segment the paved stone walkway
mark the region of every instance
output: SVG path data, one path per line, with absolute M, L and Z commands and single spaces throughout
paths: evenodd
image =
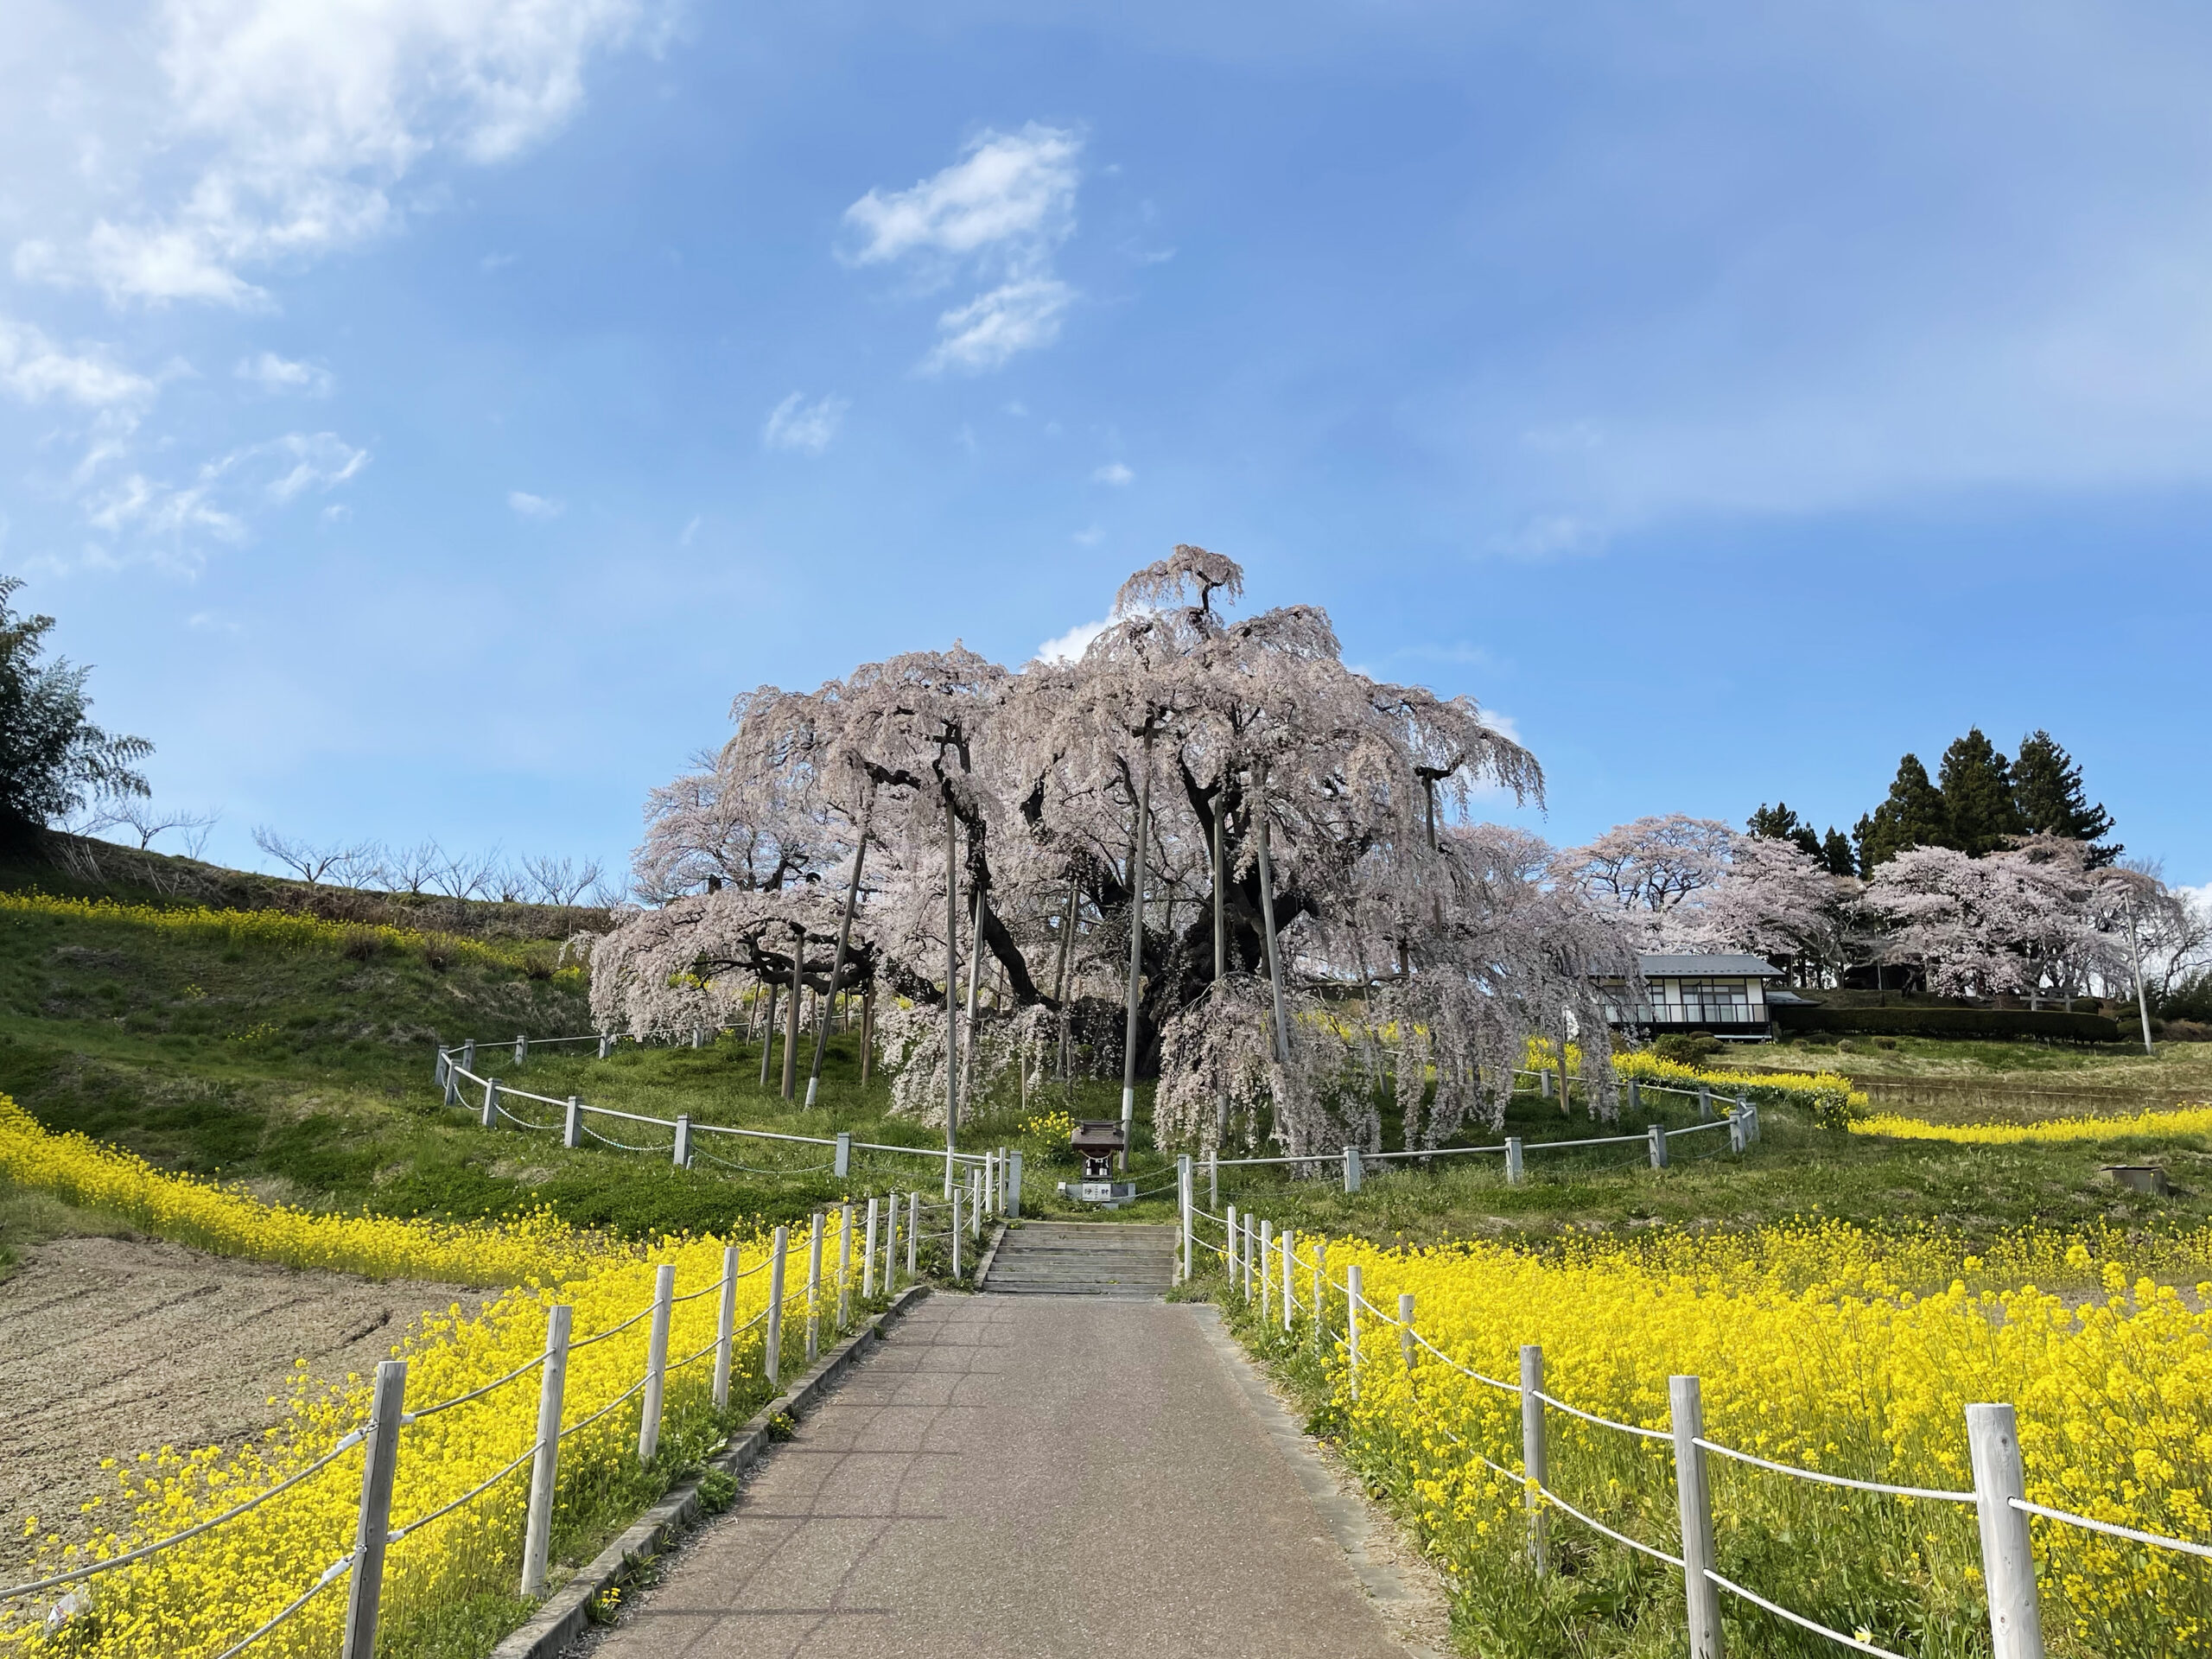
M 1122 1300 L 939 1294 L 923 1301 L 747 1479 L 736 1507 L 709 1527 L 593 1650 L 595 1659 L 919 1659 L 1255 1656 L 1275 1659 L 1404 1659 L 1270 1422 L 1198 1306 Z

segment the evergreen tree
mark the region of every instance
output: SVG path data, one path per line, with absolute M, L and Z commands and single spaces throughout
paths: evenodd
M 1819 849 L 1819 855 L 1829 874 L 1841 878 L 1857 874 L 1857 861 L 1851 842 L 1832 825 L 1827 830 Z
M 147 785 L 133 767 L 152 747 L 139 738 L 108 734 L 87 718 L 86 670 L 60 658 L 44 662 L 44 637 L 54 624 L 50 616 L 17 616 L 8 605 L 21 580 L 0 575 L 0 842 L 18 841 L 95 798 L 147 794 Z
M 2010 838 L 2025 834 L 2028 827 L 2014 798 L 2012 777 L 2006 760 L 1976 727 L 1947 747 L 1940 768 L 1940 789 L 1949 833 L 1945 844 L 1977 858 L 2005 847 Z
M 1783 803 L 1770 807 L 1764 804 L 1747 819 L 1747 830 L 1755 836 L 1790 842 L 1810 856 L 1821 857 L 1821 848 L 1818 835 Z
M 2012 769 L 2013 798 L 2027 833 L 2059 836 L 2093 844 L 2113 829 L 2113 819 L 2102 805 L 2088 803 L 2080 766 L 2048 732 L 2040 728 L 2023 740 Z M 2109 866 L 2123 849 L 2120 845 L 2088 847 L 2090 868 Z
M 1950 846 L 1950 819 L 1944 800 L 1915 753 L 1904 754 L 1886 799 L 1871 815 L 1861 817 L 1853 832 L 1858 849 L 1859 874 L 1865 877 L 1898 853 L 1916 845 Z

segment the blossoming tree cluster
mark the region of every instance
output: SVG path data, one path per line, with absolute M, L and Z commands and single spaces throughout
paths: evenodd
M 1947 847 L 1913 846 L 1894 853 L 1866 882 L 1834 873 L 1789 839 L 1738 833 L 1719 822 L 1677 815 L 1642 818 L 1556 856 L 1554 873 L 1611 915 L 1643 951 L 1739 950 L 1796 965 L 1809 982 L 1836 976 L 1852 962 L 1903 965 L 1918 970 L 1928 989 L 1941 995 L 2013 995 L 2062 1000 L 2135 983 L 2143 960 L 2178 961 L 2200 946 L 2204 931 L 2188 900 L 2145 870 L 2098 867 L 2098 849 L 2077 838 L 2029 835 L 1979 857 Z
M 1613 1109 L 1599 976 L 1634 971 L 1622 929 L 1554 873 L 1543 842 L 1470 817 L 1478 787 L 1540 801 L 1543 779 L 1534 757 L 1486 723 L 1472 701 L 1374 680 L 1344 665 L 1326 614 L 1300 605 L 1232 620 L 1243 573 L 1230 559 L 1185 545 L 1123 584 L 1110 625 L 1077 660 L 1005 669 L 960 647 L 894 657 L 802 694 L 766 688 L 737 699 L 735 734 L 719 753 L 652 796 L 639 886 L 656 899 L 590 944 L 594 1006 L 605 1023 L 641 1032 L 727 1020 L 741 1001 L 772 988 L 784 996 L 787 1094 L 802 1047 L 797 991 L 864 996 L 899 1110 L 957 1128 L 963 1104 L 1007 1069 L 1121 1072 L 1125 1120 L 1140 1077 L 1157 1077 L 1153 1128 L 1160 1144 L 1207 1149 L 1233 1134 L 1300 1154 L 1379 1142 L 1379 1098 L 1394 1088 L 1407 1146 L 1435 1147 L 1471 1122 L 1495 1126 L 1529 1036 L 1578 1031 L 1593 1109 Z

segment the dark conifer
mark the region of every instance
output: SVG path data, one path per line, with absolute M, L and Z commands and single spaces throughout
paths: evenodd
M 2060 836 L 2094 844 L 2113 827 L 2112 817 L 2101 804 L 2091 805 L 2086 796 L 2080 766 L 2047 731 L 2039 729 L 2024 739 L 2011 769 L 2014 800 L 2027 833 Z M 2094 868 L 2110 865 L 2123 849 L 2119 844 L 2090 846 L 2088 861 Z
M 1948 844 L 1976 858 L 2002 849 L 2012 837 L 2026 833 L 2027 826 L 2014 799 L 2010 770 L 2005 759 L 1976 727 L 1947 747 L 1940 769 L 1940 788 L 1948 830 Z
M 1951 845 L 1949 817 L 1945 802 L 1915 753 L 1903 755 L 1887 798 L 1869 817 L 1861 817 L 1853 836 L 1858 845 L 1859 873 L 1863 877 L 1910 847 L 1923 845 Z

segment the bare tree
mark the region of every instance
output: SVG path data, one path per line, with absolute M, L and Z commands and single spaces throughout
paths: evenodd
M 435 841 L 426 840 L 409 847 L 387 849 L 383 873 L 392 890 L 418 896 L 431 888 L 446 856 Z
M 334 873 L 341 881 L 372 854 L 366 843 L 337 844 L 325 847 L 286 836 L 266 825 L 255 827 L 251 834 L 256 845 L 264 852 L 296 873 L 310 887 L 318 886 Z
M 187 855 L 195 861 L 202 860 L 207 843 L 213 828 L 219 820 L 220 813 L 210 813 L 188 825 L 181 826 Z
M 203 845 L 207 831 L 217 820 L 219 814 L 194 812 L 156 805 L 150 797 L 128 796 L 112 801 L 86 820 L 86 826 L 78 833 L 92 834 L 118 829 L 127 830 L 137 837 L 138 849 L 148 850 L 160 836 L 175 830 L 188 836 L 197 831 Z
M 496 852 L 475 855 L 462 852 L 448 853 L 436 849 L 435 869 L 425 877 L 430 888 L 460 900 L 480 896 L 490 889 L 499 873 Z
M 575 904 L 582 895 L 603 880 L 604 868 L 597 859 L 575 860 L 564 855 L 528 855 L 521 859 L 520 872 L 524 890 L 534 902 L 564 906 Z

